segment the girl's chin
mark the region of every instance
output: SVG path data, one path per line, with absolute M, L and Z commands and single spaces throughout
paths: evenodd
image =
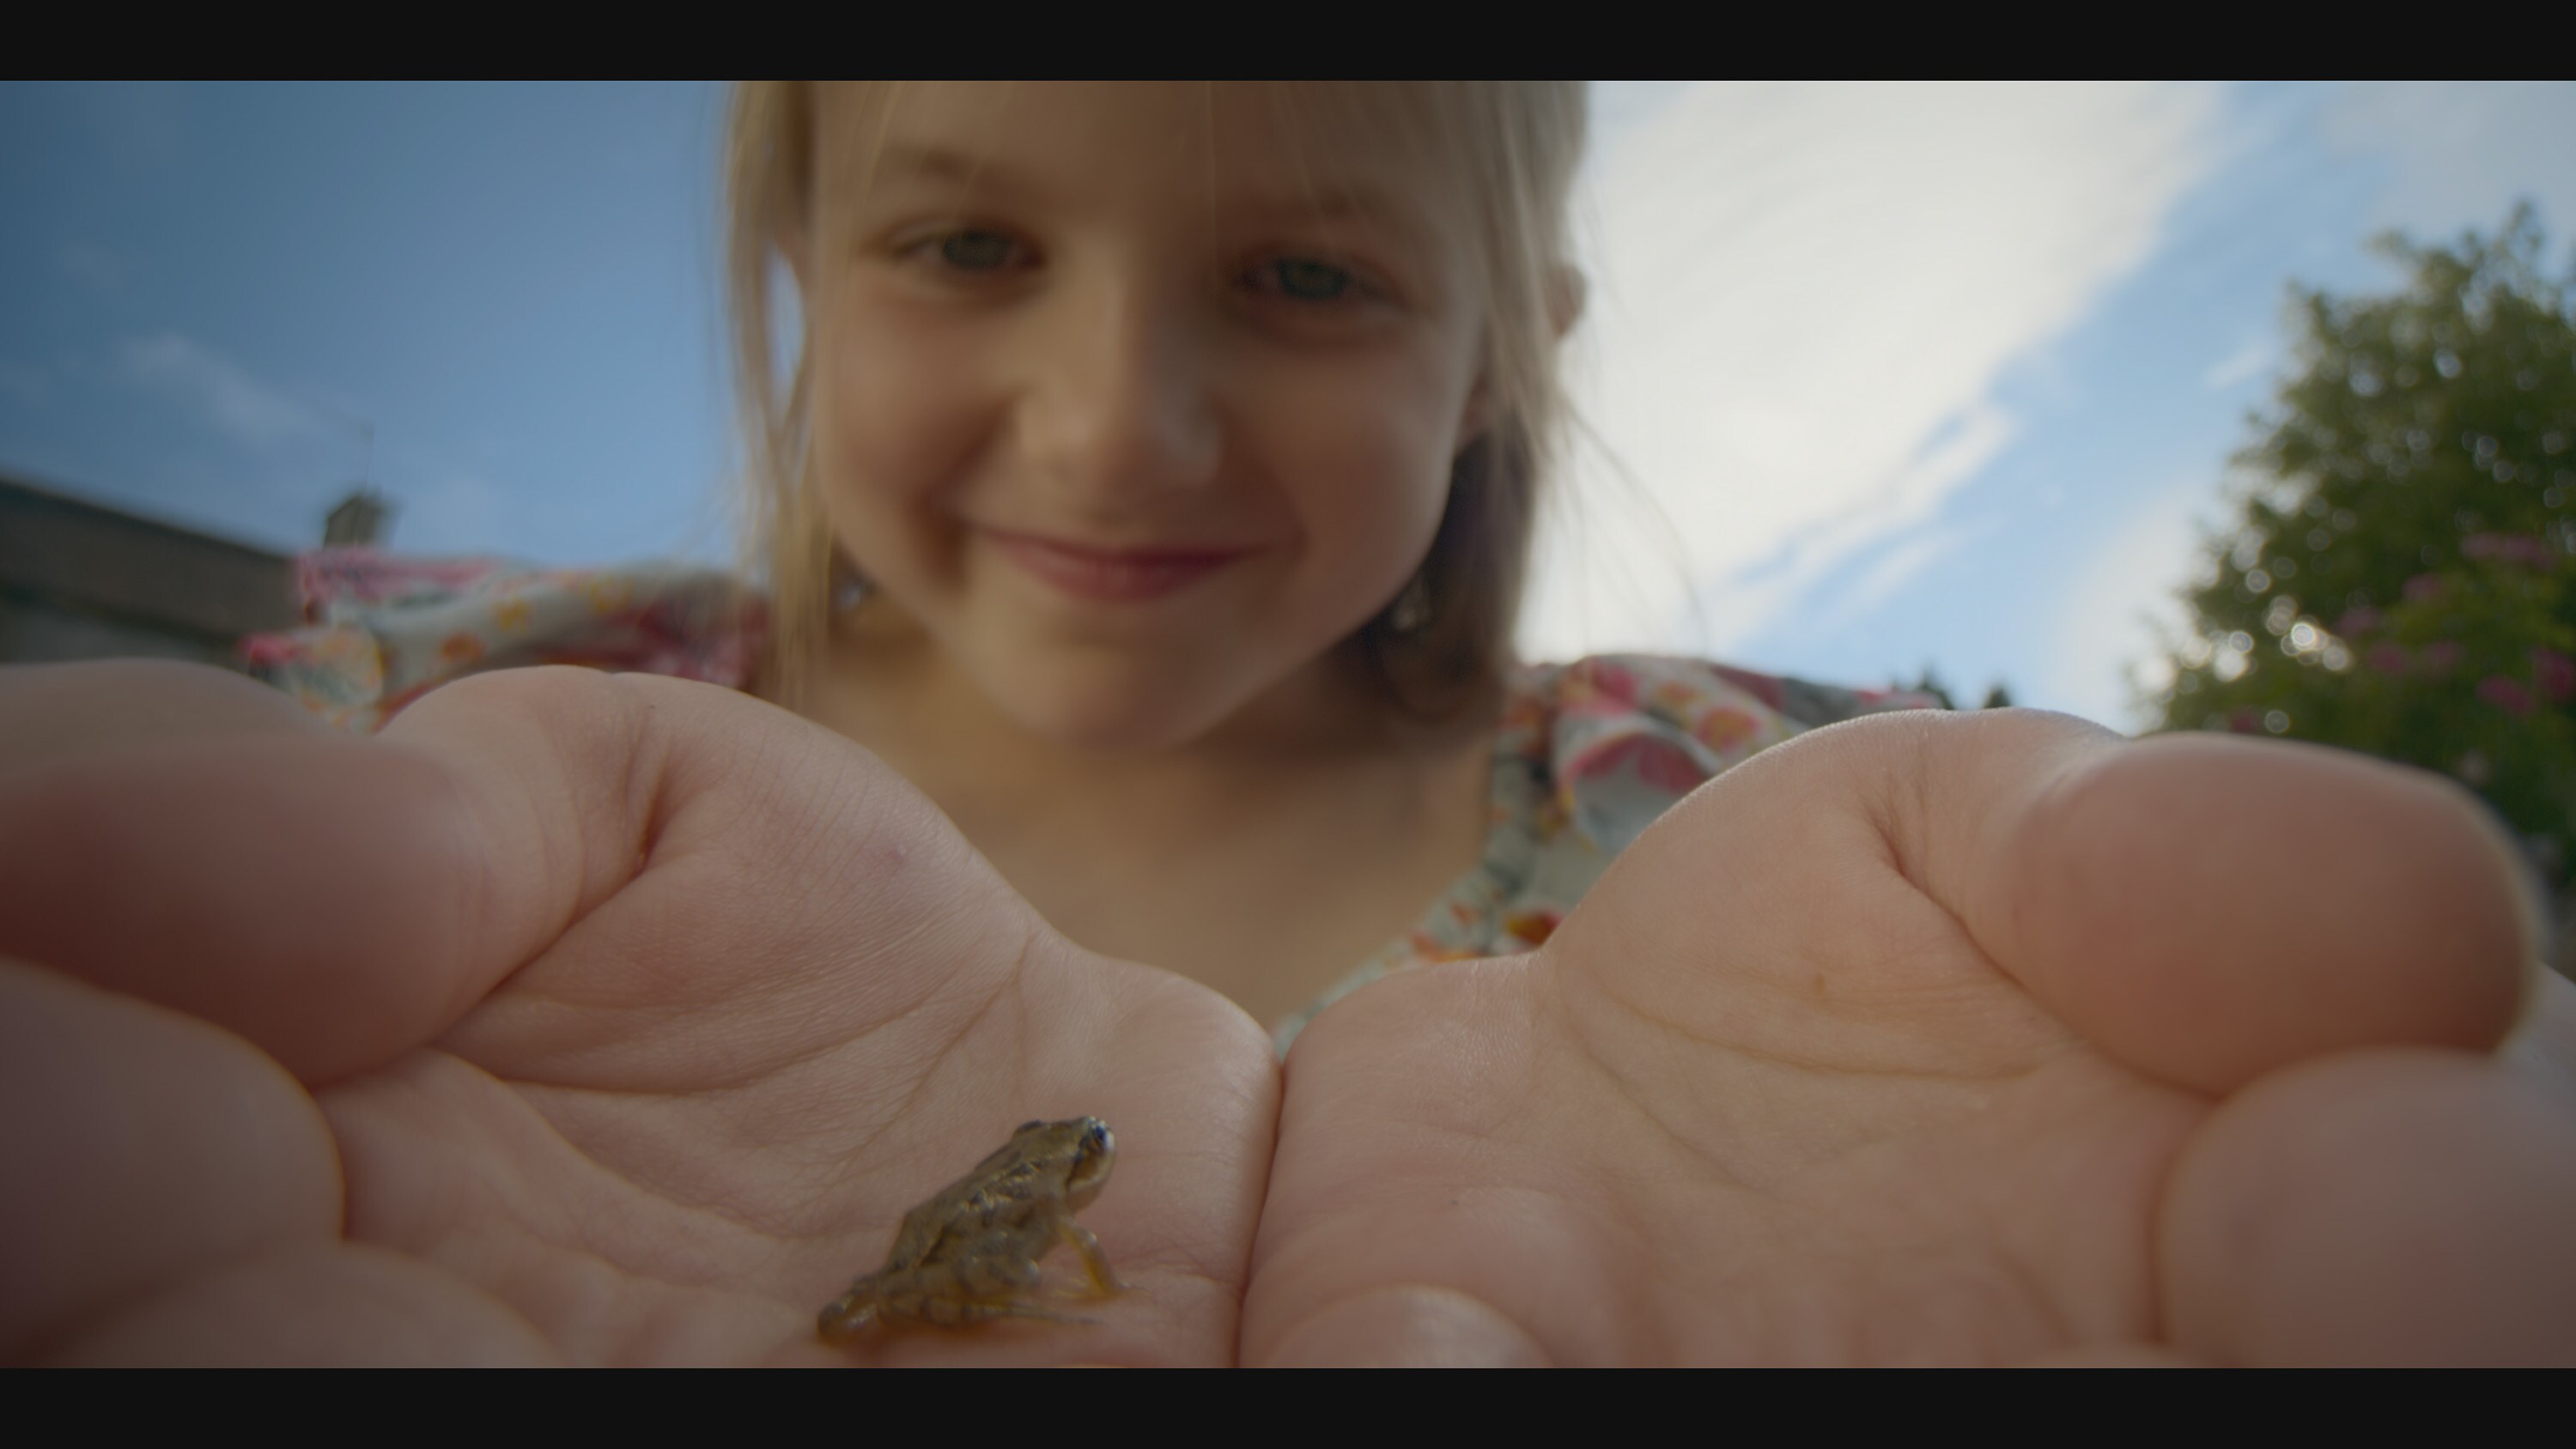
M 1148 680 L 1122 669 L 1003 671 L 1004 677 L 987 681 L 1003 711 L 1031 734 L 1075 749 L 1119 753 L 1147 752 L 1181 746 L 1215 728 L 1242 703 L 1230 693 L 1209 687 L 1191 688 L 1167 677 Z

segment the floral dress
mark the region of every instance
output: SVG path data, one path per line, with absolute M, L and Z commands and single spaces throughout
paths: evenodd
M 1736 762 L 1805 730 L 1870 712 L 1938 706 L 1917 692 L 1846 690 L 1674 656 L 1608 655 L 1514 668 L 1495 749 L 1484 857 L 1415 923 L 1303 1009 L 1271 1026 L 1280 1051 L 1322 1007 L 1377 978 L 1415 964 L 1521 952 L 1541 944 L 1622 849 L 1677 800 Z M 370 734 L 411 701 L 448 680 L 483 670 L 554 662 L 654 673 L 749 688 L 767 625 L 763 602 L 730 574 L 675 565 L 543 571 L 489 559 L 417 559 L 343 547 L 304 555 L 297 567 L 308 627 L 244 641 L 245 667 L 347 731 Z

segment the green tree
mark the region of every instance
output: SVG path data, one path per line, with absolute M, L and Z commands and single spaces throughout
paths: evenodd
M 1943 708 L 1955 710 L 1961 707 L 1947 686 L 1931 665 L 1927 664 L 1919 681 L 1902 687 L 1930 696 L 1938 701 Z M 1991 686 L 1979 707 L 1985 709 L 2011 707 L 2012 699 L 2005 683 L 1998 681 Z
M 2419 247 L 2392 235 L 2374 245 L 2408 272 L 2406 285 L 2384 296 L 2295 292 L 2296 362 L 2270 413 L 2252 419 L 2260 438 L 2235 459 L 2244 482 L 2235 529 L 2210 541 L 2213 566 L 2188 598 L 2195 622 L 2174 654 L 2170 685 L 2158 698 L 2165 727 L 2263 732 L 2335 744 L 2448 772 L 2480 793 L 2521 834 L 2563 898 L 2576 874 L 2576 496 L 2576 338 L 2565 281 L 2544 276 L 2542 228 L 2526 205 L 2492 238 L 2469 232 L 2455 248 Z

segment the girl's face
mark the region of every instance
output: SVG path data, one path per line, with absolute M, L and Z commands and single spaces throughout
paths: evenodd
M 875 586 L 1022 727 L 1072 744 L 1133 749 L 1181 744 L 1264 702 L 1294 712 L 1333 695 L 1331 650 L 1396 595 L 1425 556 L 1442 511 L 1453 457 L 1475 436 L 1481 330 L 1462 200 L 1434 167 L 1406 163 L 1364 127 L 1287 114 L 1268 93 L 1189 85 L 906 86 L 873 161 L 824 99 L 813 234 L 804 243 L 816 472 L 835 539 Z

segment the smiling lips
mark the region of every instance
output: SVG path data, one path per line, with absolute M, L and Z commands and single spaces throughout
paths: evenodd
M 1141 602 L 1168 595 L 1254 552 L 1250 548 L 1106 550 L 1078 547 L 1036 537 L 985 530 L 985 535 L 1003 556 L 1042 581 L 1071 596 L 1093 602 Z

